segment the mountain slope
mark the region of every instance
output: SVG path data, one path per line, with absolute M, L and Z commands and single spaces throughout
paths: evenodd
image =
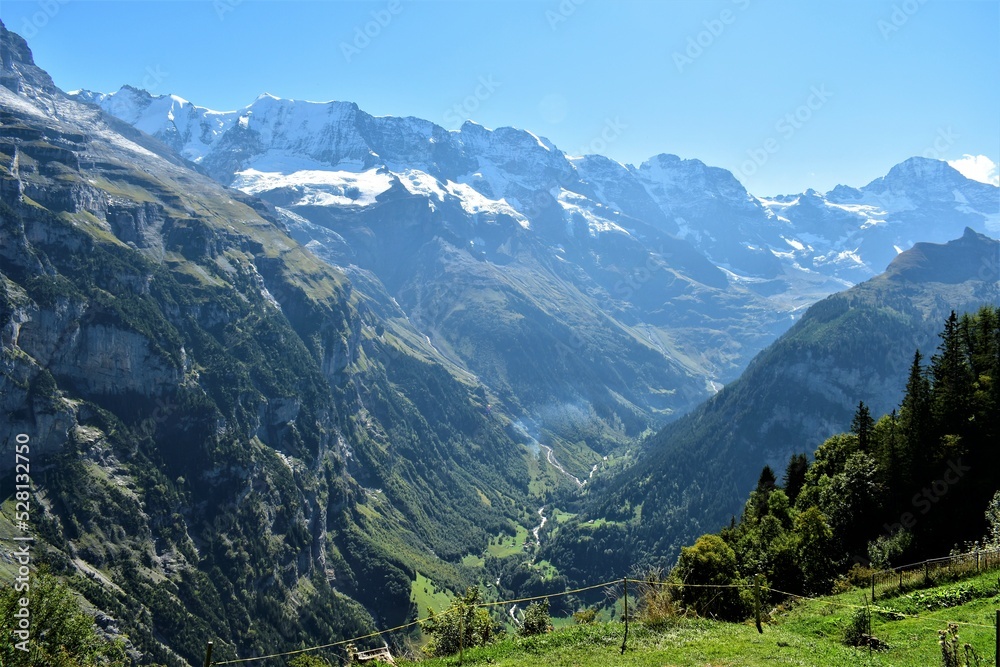
M 919 240 L 944 241 L 968 226 L 982 233 L 1000 224 L 997 187 L 967 180 L 943 162 L 914 157 L 862 189 L 841 186 L 830 192 L 760 199 L 749 194 L 729 171 L 663 154 L 634 168 L 597 155 L 571 157 L 531 132 L 510 128 L 490 130 L 469 121 L 455 132 L 416 118 L 373 117 L 349 102 L 314 103 L 263 95 L 243 109 L 218 113 L 174 96 L 155 96 L 129 86 L 110 94 L 81 91 L 74 94 L 166 142 L 219 181 L 260 196 L 277 206 L 292 235 L 332 264 L 366 270 L 440 352 L 495 391 L 504 408 L 525 421 L 534 435 L 557 448 L 578 476 L 608 448 L 690 409 L 740 372 L 756 352 L 785 330 L 806 305 L 875 275 L 897 253 Z
M 372 117 L 348 102 L 313 103 L 262 96 L 243 110 L 217 113 L 176 98 L 125 88 L 111 95 L 82 92 L 75 94 L 173 146 L 215 179 L 272 202 L 293 236 L 335 266 L 366 271 L 442 354 L 490 387 L 506 410 L 522 420 L 531 436 L 558 449 L 563 463 L 580 477 L 608 450 L 689 409 L 742 367 L 754 352 L 788 326 L 790 306 L 768 300 L 730 278 L 687 241 L 676 238 L 655 201 L 627 168 L 596 156 L 572 160 L 542 138 L 510 127 L 491 130 L 470 122 L 454 133 L 416 118 Z M 624 202 L 620 211 L 601 201 L 605 195 Z
M 418 570 L 455 589 L 467 581 L 458 559 L 483 549 L 489 537 L 525 520 L 531 453 L 503 416 L 490 414 L 487 390 L 433 350 L 384 293 L 357 290 L 350 279 L 290 238 L 280 217 L 263 202 L 221 186 L 192 170 L 169 147 L 62 94 L 34 63 L 26 43 L 0 24 L 0 419 L 0 475 L 12 474 L 14 433 L 30 437 L 35 561 L 63 574 L 97 612 L 107 633 L 126 632 L 137 658 L 173 665 L 199 663 L 206 638 L 214 636 L 219 660 L 353 635 L 406 620 L 412 610 L 409 590 Z M 16 534 L 11 506 L 4 504 L 0 528 L 5 536 Z
M 884 274 L 813 305 L 790 330 L 754 359 L 742 376 L 696 410 L 669 425 L 647 442 L 636 464 L 614 476 L 597 480 L 590 490 L 585 518 L 562 528 L 554 541 L 549 541 L 540 556 L 559 563 L 566 575 L 588 580 L 628 568 L 633 562 L 650 561 L 670 565 L 680 547 L 707 531 L 714 531 L 739 511 L 763 464 L 781 472 L 793 452 L 814 450 L 825 438 L 848 429 L 858 401 L 865 401 L 875 416 L 887 413 L 899 404 L 915 348 L 930 356 L 938 346 L 936 335 L 951 310 L 966 311 L 1000 303 L 1000 242 L 969 230 L 961 238 L 943 245 L 919 243 L 896 258 Z M 598 560 L 592 557 L 610 547 L 614 555 Z M 585 522 L 596 517 L 607 521 L 595 528 Z

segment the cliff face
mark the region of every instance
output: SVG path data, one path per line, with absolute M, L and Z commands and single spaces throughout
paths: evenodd
M 503 422 L 485 409 L 490 397 L 472 379 L 462 377 L 407 324 L 387 295 L 359 292 L 342 272 L 320 261 L 289 236 L 269 205 L 218 185 L 190 169 L 169 148 L 88 106 L 65 97 L 33 63 L 27 45 L 0 24 L 0 432 L 0 476 L 11 472 L 15 433 L 30 436 L 37 562 L 48 562 L 99 611 L 108 633 L 125 632 L 137 658 L 174 665 L 196 663 L 207 638 L 215 637 L 219 659 L 332 640 L 404 620 L 410 613 L 409 589 L 418 565 L 456 588 L 463 583 L 460 556 L 482 550 L 489 535 L 508 529 L 526 503 L 529 453 L 506 433 Z

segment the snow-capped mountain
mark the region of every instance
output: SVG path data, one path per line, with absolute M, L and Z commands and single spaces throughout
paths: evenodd
M 294 236 L 321 257 L 395 298 L 409 319 L 445 355 L 490 386 L 542 436 L 577 438 L 582 424 L 596 422 L 629 434 L 688 408 L 737 375 L 751 357 L 787 328 L 803 307 L 882 271 L 895 255 L 918 241 L 940 241 L 959 236 L 965 227 L 995 235 L 1000 229 L 997 187 L 968 180 L 945 163 L 913 157 L 867 186 L 764 199 L 752 196 L 729 171 L 672 155 L 659 154 L 635 168 L 598 155 L 571 157 L 540 136 L 515 128 L 489 129 L 469 121 L 453 132 L 420 118 L 372 117 L 351 103 L 286 100 L 264 94 L 241 110 L 219 112 L 126 86 L 114 94 L 73 93 L 162 141 L 220 182 L 258 196 L 276 206 Z
M 75 95 L 158 138 L 223 182 L 256 193 L 289 186 L 307 201 L 349 206 L 370 206 L 392 183 L 385 171 L 394 172 L 409 191 L 461 199 L 469 212 L 488 210 L 523 216 L 523 224 L 551 208 L 565 219 L 584 218 L 590 234 L 629 233 L 620 216 L 641 221 L 689 242 L 737 278 L 779 280 L 763 289 L 796 300 L 796 290 L 806 288 L 808 301 L 817 289 L 831 291 L 879 273 L 894 256 L 920 240 L 945 241 L 967 227 L 994 234 L 1000 232 L 1000 206 L 996 187 L 967 179 L 943 161 L 913 157 L 861 189 L 842 185 L 824 194 L 813 191 L 764 199 L 749 194 L 730 171 L 662 153 L 634 168 L 597 155 L 570 158 L 546 139 L 513 127 L 490 130 L 469 121 L 455 132 L 418 118 L 372 117 L 351 103 L 283 100 L 264 93 L 244 109 L 219 113 L 172 95 L 155 96 L 127 85 L 114 94 L 77 91 Z M 424 174 L 439 182 L 432 189 Z
M 811 190 L 799 195 L 782 196 L 762 201 L 769 213 L 790 229 L 782 236 L 788 244 L 787 257 L 807 264 L 818 271 L 825 272 L 856 282 L 885 266 L 898 254 L 920 242 L 944 242 L 954 237 L 965 227 L 996 236 L 1000 231 L 1000 198 L 997 187 L 968 179 L 943 161 L 914 157 L 892 168 L 888 174 L 860 188 L 839 186 L 824 195 Z

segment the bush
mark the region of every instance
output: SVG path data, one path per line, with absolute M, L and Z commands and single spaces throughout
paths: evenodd
M 463 596 L 458 597 L 449 609 L 439 614 L 430 609 L 430 617 L 424 628 L 432 638 L 424 650 L 431 656 L 435 657 L 452 655 L 465 648 L 486 645 L 501 635 L 502 631 L 498 623 L 493 620 L 485 608 L 478 606 L 481 602 L 481 591 L 475 587 L 470 587 Z
M 868 640 L 871 635 L 871 614 L 870 610 L 867 606 L 854 611 L 845 630 L 844 639 L 845 644 L 856 647 L 868 644 Z
M 986 516 L 988 531 L 984 543 L 985 547 L 991 549 L 1000 548 L 1000 491 L 997 491 L 988 505 L 986 512 Z
M 912 542 L 912 534 L 903 530 L 898 530 L 889 536 L 881 535 L 868 544 L 868 554 L 873 568 L 882 570 L 892 568 L 891 562 L 906 552 Z
M 671 576 L 681 584 L 695 585 L 695 587 L 680 586 L 680 598 L 685 607 L 701 616 L 717 618 L 721 620 L 741 620 L 746 616 L 747 610 L 741 597 L 739 585 L 745 583 L 738 577 L 735 553 L 731 547 L 717 535 L 707 534 L 699 538 L 693 546 L 681 548 L 681 556 Z
M 292 659 L 289 663 L 289 667 L 330 667 L 330 663 L 326 660 L 318 656 L 303 654 Z
M 87 667 L 98 665 L 116 667 L 130 664 L 121 641 L 109 642 L 96 633 L 94 618 L 81 611 L 74 595 L 62 581 L 44 571 L 30 576 L 28 591 L 19 592 L 12 586 L 0 590 L 0 618 L 14 619 L 22 598 L 30 601 L 27 608 L 32 622 L 29 652 L 22 651 L 15 645 L 21 640 L 7 629 L 0 635 L 0 664 L 9 667 Z
M 636 575 L 638 590 L 638 617 L 646 626 L 653 628 L 662 628 L 673 624 L 680 614 L 680 607 L 671 588 L 671 584 L 660 568 L 651 568 Z
M 595 608 L 591 607 L 573 613 L 573 619 L 576 624 L 589 624 L 594 623 L 596 619 L 597 611 Z
M 520 630 L 521 636 L 529 636 L 543 634 L 547 632 L 551 629 L 549 607 L 549 601 L 546 599 L 541 602 L 533 602 L 526 608 L 524 616 L 523 624 Z

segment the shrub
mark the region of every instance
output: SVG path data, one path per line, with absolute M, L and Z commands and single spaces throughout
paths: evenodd
M 94 617 L 82 612 L 74 595 L 64 583 L 51 574 L 40 572 L 30 576 L 28 593 L 18 591 L 12 586 L 0 590 L 0 618 L 14 619 L 22 598 L 29 600 L 28 609 L 32 623 L 28 653 L 16 648 L 17 636 L 6 630 L 0 636 L 0 665 L 12 667 L 88 667 L 95 665 L 122 666 L 130 664 L 121 641 L 111 642 L 96 634 Z
M 646 626 L 653 628 L 662 628 L 673 624 L 680 614 L 680 607 L 672 589 L 672 585 L 664 574 L 662 569 L 654 567 L 637 574 L 636 581 L 638 588 L 638 617 Z
M 520 630 L 521 636 L 529 636 L 547 633 L 551 629 L 550 620 L 549 605 L 548 598 L 540 602 L 533 602 L 526 608 L 524 616 L 523 624 Z
M 745 583 L 738 577 L 735 553 L 731 547 L 717 535 L 707 534 L 699 538 L 693 546 L 681 548 L 681 556 L 671 576 L 680 583 L 694 586 L 680 586 L 680 598 L 685 607 L 701 616 L 713 617 L 723 620 L 740 620 L 745 617 L 747 611 L 739 591 L 739 585 Z
M 470 587 L 463 596 L 457 597 L 449 609 L 439 614 L 430 609 L 430 617 L 424 628 L 432 638 L 425 649 L 430 656 L 445 656 L 454 654 L 465 648 L 484 646 L 499 636 L 502 632 L 500 626 L 490 616 L 487 610 L 479 606 L 481 599 L 481 591 L 475 587 Z
M 871 613 L 867 605 L 854 611 L 845 630 L 844 639 L 844 643 L 850 646 L 862 646 L 868 644 L 868 640 L 871 635 Z

